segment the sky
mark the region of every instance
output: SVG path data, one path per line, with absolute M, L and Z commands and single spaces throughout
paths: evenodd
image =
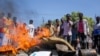
M 100 0 L 6 0 L 11 2 L 14 4 L 10 4 L 12 3 L 9 4 L 14 6 L 9 6 L 14 10 L 8 9 L 11 11 L 13 11 L 14 16 L 16 16 L 21 19 L 18 20 L 28 23 L 29 20 L 32 19 L 34 20 L 34 24 L 36 27 L 42 25 L 43 21 L 44 18 L 44 22 L 48 22 L 46 21 L 51 20 L 59 19 L 65 15 L 65 14 L 73 12 L 73 11 L 78 12 L 78 11 L 84 13 L 84 15 L 90 17 L 95 18 L 95 15 L 100 15 L 100 10 L 99 12 L 100 8 Z M 0 2 L 0 6 L 2 6 L 7 7 L 4 9 L 6 9 L 10 8 L 3 5 L 8 4 L 4 2 Z M 5 0 L 1 0 L 3 1 Z M 1 4 L 2 3 L 4 4 Z

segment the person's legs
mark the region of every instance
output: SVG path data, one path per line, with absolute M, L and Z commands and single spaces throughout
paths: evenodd
M 81 35 L 78 31 L 77 38 L 79 38 L 80 40 Z
M 86 38 L 86 35 L 83 33 L 81 33 L 81 37 L 82 41 L 81 39 L 82 43 L 82 48 L 85 49 L 86 47 L 86 40 L 85 42 Z
M 4 35 L 2 41 L 2 45 L 8 45 L 10 43 L 8 41 L 10 40 Z
M 78 31 L 78 38 L 79 38 L 81 43 L 81 47 L 82 49 L 86 48 L 86 45 L 84 41 L 85 41 L 86 37 L 84 34 L 85 33 L 79 33 Z
M 98 40 L 97 38 L 98 42 L 97 47 L 98 48 L 98 52 L 100 55 L 100 35 L 98 35 Z
M 67 36 L 67 40 L 71 45 L 72 39 L 72 37 L 68 35 Z
M 76 48 L 77 42 L 76 40 L 72 40 L 71 45 L 75 48 Z
M 97 36 L 94 36 L 94 44 L 93 48 L 95 48 L 95 50 L 98 42 Z
M 65 35 L 63 36 L 65 40 L 69 42 L 71 45 L 71 38 L 72 40 L 71 36 L 67 35 Z
M 80 47 L 81 49 L 82 47 L 82 42 L 81 33 L 78 32 L 77 37 L 77 41 L 76 46 L 77 46 L 79 42 L 80 44 L 79 43 Z

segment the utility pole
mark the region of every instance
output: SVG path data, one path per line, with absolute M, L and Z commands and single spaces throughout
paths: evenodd
M 42 17 L 43 22 L 42 20 L 44 26 L 44 17 Z

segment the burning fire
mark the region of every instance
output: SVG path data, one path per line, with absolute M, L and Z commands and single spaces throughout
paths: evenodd
M 10 25 L 6 28 L 4 28 L 5 34 L 5 36 L 8 40 L 7 44 L 4 45 L 0 47 L 0 52 L 4 52 L 9 51 L 11 50 L 13 54 L 16 54 L 17 53 L 19 49 L 26 51 L 31 47 L 41 43 L 41 38 L 46 37 L 48 38 L 50 35 L 50 33 L 48 29 L 44 27 L 41 28 L 41 32 L 40 30 L 37 35 L 34 36 L 34 38 L 31 38 L 28 33 L 28 30 L 26 29 L 26 25 L 22 23 L 18 23 L 16 28 L 15 26 L 14 28 L 13 23 L 13 22 L 10 18 L 9 21 L 5 21 L 6 24 L 8 24 Z

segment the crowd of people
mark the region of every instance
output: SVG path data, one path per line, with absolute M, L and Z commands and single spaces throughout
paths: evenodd
M 93 32 L 91 33 L 90 34 L 88 22 L 86 19 L 84 19 L 83 15 L 84 17 L 83 13 L 78 13 L 78 17 L 79 17 L 77 21 L 75 22 L 74 23 L 71 19 L 71 15 L 69 14 L 66 15 L 66 20 L 62 19 L 61 20 L 57 19 L 56 20 L 56 24 L 52 24 L 52 21 L 50 20 L 48 20 L 48 23 L 46 25 L 47 27 L 50 31 L 50 36 L 56 36 L 64 39 L 74 46 L 76 50 L 77 49 L 83 49 L 87 48 L 91 49 L 93 48 L 97 49 L 100 54 L 100 16 L 97 16 L 96 18 L 96 22 L 94 26 L 93 27 Z M 12 19 L 11 13 L 8 13 L 7 17 L 6 15 L 5 17 L 4 13 L 0 13 L 0 46 L 5 45 L 2 43 L 6 43 L 2 41 L 4 40 L 2 39 L 5 39 L 5 33 L 10 33 L 11 35 L 11 30 L 12 32 L 14 28 L 18 26 L 17 19 L 18 18 L 14 17 Z M 29 32 L 30 37 L 32 37 L 32 38 L 40 32 L 38 31 L 42 31 L 41 28 L 42 27 L 38 27 L 37 29 L 34 27 L 33 20 L 30 20 L 28 25 L 25 23 L 22 25 L 26 26 L 24 27 L 28 29 L 28 34 Z
M 57 19 L 55 20 L 56 24 L 53 24 L 51 20 L 48 20 L 48 25 L 47 23 L 49 30 L 50 28 L 51 34 L 51 36 L 55 36 L 60 37 L 66 40 L 76 48 L 74 49 L 92 49 L 93 48 L 98 50 L 99 53 L 100 51 L 100 16 L 97 16 L 96 18 L 96 22 L 94 26 L 93 25 L 93 30 L 91 34 L 90 32 L 89 25 L 87 20 L 82 16 L 84 16 L 83 13 L 78 13 L 78 17 L 79 17 L 77 21 L 73 22 L 71 19 L 71 15 L 69 14 L 66 15 L 66 20 L 62 19 L 61 20 Z
M 34 29 L 33 20 L 30 20 L 28 25 L 25 23 L 19 22 L 17 21 L 17 17 L 12 17 L 12 14 L 10 13 L 7 14 L 7 17 L 4 13 L 0 12 L 0 46 L 7 45 L 9 45 L 9 42 L 10 42 L 10 43 L 11 45 L 11 41 L 10 41 L 9 40 L 9 39 L 15 35 L 20 34 L 18 33 L 24 34 L 24 35 L 28 33 L 31 38 L 33 38 L 34 34 Z M 9 35 L 13 35 L 11 36 Z M 9 37 L 10 36 L 10 38 Z

